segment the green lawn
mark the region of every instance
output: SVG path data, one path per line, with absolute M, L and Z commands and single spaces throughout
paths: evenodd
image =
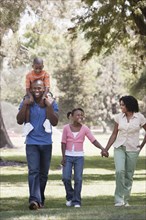
M 115 185 L 114 164 L 112 157 L 108 158 L 95 157 L 95 156 L 85 158 L 85 164 L 83 181 L 82 200 L 82 207 L 78 209 L 73 207 L 65 207 L 65 192 L 63 184 L 61 180 L 61 171 L 60 166 L 61 156 L 53 156 L 52 161 L 49 179 L 46 189 L 46 199 L 45 208 L 37 211 L 30 211 L 28 208 L 28 196 L 27 173 L 27 165 L 25 156 L 17 156 L 9 157 L 5 155 L 3 158 L 6 161 L 11 161 L 24 162 L 16 166 L 7 166 L 1 167 L 1 180 L 0 178 L 1 186 L 0 219 L 15 220 L 71 220 L 75 219 L 80 220 L 84 219 L 93 220 L 146 220 L 146 199 L 145 192 L 146 194 L 145 181 L 145 156 L 140 156 L 138 160 L 136 172 L 134 176 L 134 190 L 132 193 L 130 202 L 131 206 L 126 208 L 124 207 L 120 208 L 114 207 L 114 201 L 113 194 Z

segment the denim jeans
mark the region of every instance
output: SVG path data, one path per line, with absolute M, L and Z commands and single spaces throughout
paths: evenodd
M 34 201 L 38 202 L 38 204 L 42 204 L 43 206 L 45 198 L 44 193 L 48 177 L 48 174 L 51 160 L 52 150 L 52 145 L 26 145 L 26 153 L 28 166 L 29 174 L 28 172 L 29 191 L 30 196 L 29 197 L 29 202 Z
M 139 152 L 128 152 L 126 151 L 126 147 L 122 146 L 121 147 L 115 148 L 114 151 L 114 157 L 116 172 L 116 180 L 115 199 L 115 203 L 126 203 L 129 201 L 132 185 L 133 181 L 133 177 L 136 166 L 136 163 L 138 158 Z
M 69 202 L 70 200 L 72 201 L 72 205 L 81 204 L 81 198 L 82 180 L 83 171 L 84 161 L 84 157 L 82 156 L 76 157 L 78 156 L 66 156 L 66 162 L 64 167 L 63 165 L 63 177 L 62 179 L 65 187 L 66 193 L 66 198 Z M 72 186 L 72 168 L 74 168 L 74 189 Z

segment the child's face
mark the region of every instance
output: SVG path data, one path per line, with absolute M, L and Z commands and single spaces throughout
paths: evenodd
M 42 65 L 44 64 L 33 64 L 33 66 L 32 66 L 35 73 L 38 74 L 42 71 L 44 66 Z
M 75 122 L 82 123 L 84 119 L 84 113 L 82 111 L 78 110 L 76 111 L 75 111 L 72 117 L 73 121 Z

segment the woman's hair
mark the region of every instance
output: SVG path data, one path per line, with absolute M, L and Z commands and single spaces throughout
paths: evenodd
M 122 96 L 119 100 L 119 102 L 123 101 L 123 103 L 124 103 L 126 107 L 129 112 L 138 112 L 139 111 L 139 107 L 137 99 L 132 96 Z
M 78 111 L 78 110 L 83 112 L 84 114 L 84 110 L 81 108 L 75 108 L 71 111 L 67 112 L 67 115 L 66 115 L 69 120 L 70 115 L 71 116 L 73 116 L 76 111 Z

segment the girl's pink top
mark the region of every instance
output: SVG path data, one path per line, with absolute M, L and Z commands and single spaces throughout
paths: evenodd
M 67 150 L 71 151 L 72 149 L 73 144 L 74 146 L 74 151 L 83 151 L 83 143 L 85 139 L 85 135 L 91 142 L 92 143 L 96 140 L 94 136 L 92 134 L 90 130 L 86 125 L 82 125 L 82 126 L 79 132 L 76 137 L 74 137 L 70 128 L 70 125 L 68 124 L 64 126 L 63 130 L 62 139 L 62 143 L 66 144 L 66 150 Z

